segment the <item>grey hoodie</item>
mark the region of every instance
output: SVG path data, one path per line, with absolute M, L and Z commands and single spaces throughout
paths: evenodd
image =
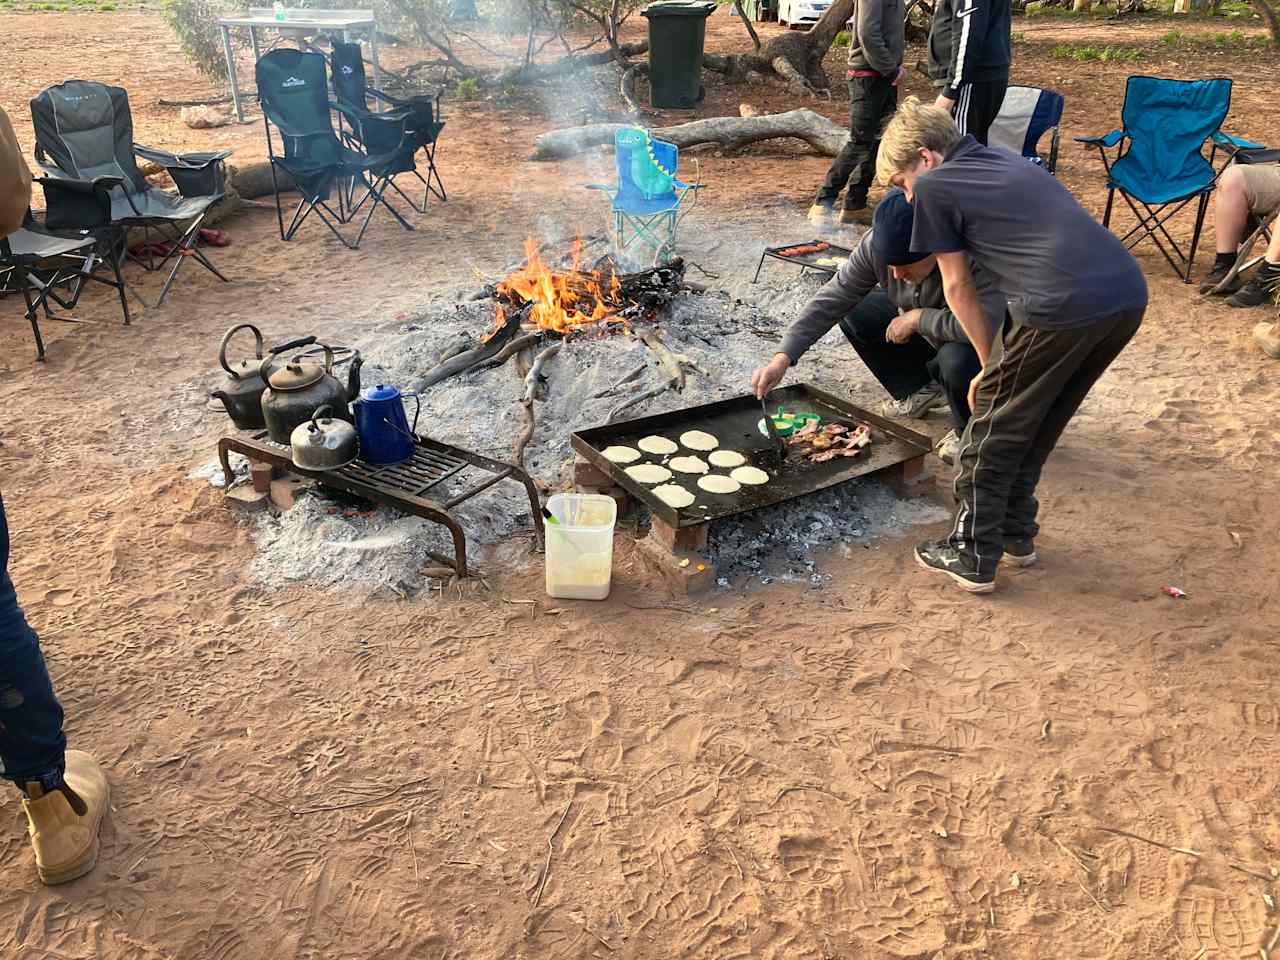
M 873 70 L 887 77 L 894 77 L 903 63 L 905 46 L 903 0 L 855 0 L 855 6 L 849 22 L 850 42 L 848 58 L 848 70 Z
M 875 256 L 872 247 L 872 231 L 868 230 L 847 259 L 786 329 L 779 352 L 786 354 L 794 365 L 806 351 L 852 311 L 877 286 L 883 289 L 901 313 L 923 307 L 919 333 L 935 347 L 947 342 L 969 342 L 958 320 L 946 305 L 940 272 L 936 269 L 919 284 L 894 279 L 884 261 Z M 995 286 L 990 276 L 971 260 L 971 267 L 983 311 L 994 331 L 1003 322 L 1007 308 L 1005 296 Z

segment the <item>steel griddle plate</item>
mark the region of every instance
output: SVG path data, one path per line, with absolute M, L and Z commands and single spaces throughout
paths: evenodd
M 688 527 L 750 511 L 813 493 L 921 456 L 931 450 L 931 439 L 806 384 L 796 384 L 772 391 L 767 400 L 772 411 L 780 405 L 791 411 L 818 413 L 825 421 L 865 421 L 873 427 L 873 444 L 858 458 L 838 458 L 819 465 L 790 459 L 779 473 L 769 439 L 756 429 L 761 416 L 759 401 L 750 395 L 575 432 L 571 436 L 572 448 L 673 527 Z M 651 487 L 634 481 L 625 473 L 625 466 L 609 462 L 601 452 L 610 445 L 636 446 L 639 440 L 650 435 L 663 436 L 677 443 L 682 432 L 698 428 L 717 436 L 721 448 L 739 451 L 750 463 L 770 473 L 770 483 L 760 486 L 743 486 L 737 493 L 725 495 L 711 494 L 696 486 L 696 476 L 675 475 L 671 482 L 679 482 L 698 497 L 692 506 L 677 511 L 654 496 Z M 637 463 L 663 463 L 669 458 L 644 454 Z M 729 472 L 713 467 L 712 473 Z M 682 448 L 680 454 L 697 453 Z

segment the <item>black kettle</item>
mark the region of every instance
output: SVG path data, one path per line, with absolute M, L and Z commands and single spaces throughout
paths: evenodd
M 289 445 L 294 428 L 311 420 L 316 409 L 327 404 L 332 408 L 334 418 L 353 422 L 347 405 L 359 395 L 362 360 L 358 351 L 353 351 L 347 382 L 345 386 L 333 375 L 334 351 L 331 346 L 320 344 L 325 356 L 323 363 L 298 355 L 282 365 L 273 367 L 278 361 L 277 354 L 290 346 L 279 348 L 261 362 L 258 372 L 266 386 L 261 398 L 261 408 L 269 438 L 276 443 Z
M 223 337 L 219 351 L 219 362 L 228 375 L 221 389 L 211 392 L 210 398 L 221 400 L 234 425 L 241 430 L 262 429 L 265 425 L 261 402 L 265 384 L 261 375 L 264 342 L 261 332 L 254 324 L 244 323 L 230 328 Z M 232 365 L 227 361 L 227 348 L 233 336 L 241 330 L 249 330 L 255 335 L 255 359 L 244 359 Z M 308 345 L 316 341 L 313 336 L 296 340 L 272 349 L 272 353 Z

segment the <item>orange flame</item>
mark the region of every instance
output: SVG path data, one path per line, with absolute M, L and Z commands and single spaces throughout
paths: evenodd
M 528 321 L 539 328 L 567 334 L 573 328 L 608 320 L 622 305 L 620 284 L 615 274 L 604 275 L 578 270 L 584 246 L 581 238 L 575 239 L 571 249 L 571 263 L 565 271 L 552 271 L 542 260 L 537 241 L 530 237 L 525 243 L 527 262 L 524 267 L 500 283 L 496 294 L 510 302 L 534 304 L 528 315 Z M 505 315 L 499 303 L 497 321 L 500 327 Z

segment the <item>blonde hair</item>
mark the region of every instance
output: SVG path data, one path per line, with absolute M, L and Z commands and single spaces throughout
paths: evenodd
M 920 149 L 924 148 L 944 155 L 963 137 L 948 111 L 935 106 L 923 104 L 917 97 L 912 96 L 903 101 L 884 129 L 877 156 L 876 171 L 878 180 L 886 185 L 896 175 L 912 167 L 918 162 Z

